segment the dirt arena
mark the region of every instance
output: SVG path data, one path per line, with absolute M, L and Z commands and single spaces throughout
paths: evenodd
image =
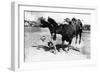
M 73 50 L 69 50 L 69 52 L 67 53 L 62 50 L 56 54 L 51 53 L 50 51 L 46 52 L 41 48 L 40 51 L 39 49 L 38 51 L 36 47 L 31 47 L 33 46 L 37 46 L 39 43 L 40 39 L 42 36 L 46 36 L 46 41 L 49 41 L 50 39 L 50 34 L 48 28 L 32 27 L 24 27 L 25 32 L 24 33 L 24 45 L 25 55 L 24 53 L 25 57 L 25 62 L 29 62 L 42 61 L 60 61 L 75 60 L 80 60 L 89 59 L 90 57 L 90 34 L 89 30 L 88 32 L 83 32 L 82 35 L 82 40 L 81 44 L 75 44 L 75 39 L 74 37 L 71 45 L 77 48 L 79 48 L 80 52 L 75 51 Z M 57 35 L 57 41 L 55 42 L 60 43 L 61 43 L 61 36 L 59 35 Z M 67 43 L 66 41 L 65 43 Z

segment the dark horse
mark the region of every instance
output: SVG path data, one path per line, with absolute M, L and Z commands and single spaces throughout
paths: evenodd
M 55 20 L 49 17 L 48 18 L 48 22 L 52 24 L 53 24 L 54 28 L 54 32 L 55 31 L 53 36 L 54 36 L 56 40 L 56 34 L 61 34 L 62 36 L 62 45 L 64 45 L 64 41 L 67 41 L 69 46 L 70 47 L 73 37 L 76 37 L 76 44 L 77 42 L 78 34 L 80 38 L 79 43 L 81 42 L 81 38 L 82 28 L 82 22 L 78 19 L 77 21 L 74 17 L 71 21 L 70 18 L 67 22 L 67 20 L 65 21 L 69 24 L 62 24 L 58 25 Z M 66 51 L 63 47 L 62 49 L 65 51 Z M 72 49 L 74 49 L 73 47 Z M 68 48 L 68 50 L 69 50 L 69 49 Z

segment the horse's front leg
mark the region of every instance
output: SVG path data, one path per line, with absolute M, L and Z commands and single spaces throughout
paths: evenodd
M 55 55 L 57 53 L 56 44 L 51 35 L 51 41 L 53 44 L 55 53 L 54 51 Z

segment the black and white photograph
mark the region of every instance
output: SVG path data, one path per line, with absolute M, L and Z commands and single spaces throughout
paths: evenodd
M 23 24 L 24 28 L 24 62 L 31 62 L 48 61 L 66 61 L 77 60 L 81 60 L 90 59 L 91 57 L 91 45 L 90 47 L 91 41 L 91 14 L 87 13 L 83 13 L 69 12 L 62 12 L 44 11 L 40 11 L 24 10 L 24 21 L 23 19 L 24 25 Z

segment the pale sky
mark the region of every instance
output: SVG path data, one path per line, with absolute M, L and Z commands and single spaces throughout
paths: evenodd
M 33 21 L 37 21 L 38 17 L 41 17 L 42 16 L 47 19 L 48 17 L 49 16 L 54 19 L 56 20 L 56 22 L 62 23 L 63 22 L 65 18 L 70 18 L 71 20 L 74 16 L 76 19 L 80 19 L 81 20 L 83 24 L 90 24 L 91 26 L 91 15 L 85 14 L 78 14 L 72 13 L 74 14 L 64 13 L 59 13 L 45 12 L 39 12 L 29 11 L 25 11 L 25 19 L 28 20 Z

